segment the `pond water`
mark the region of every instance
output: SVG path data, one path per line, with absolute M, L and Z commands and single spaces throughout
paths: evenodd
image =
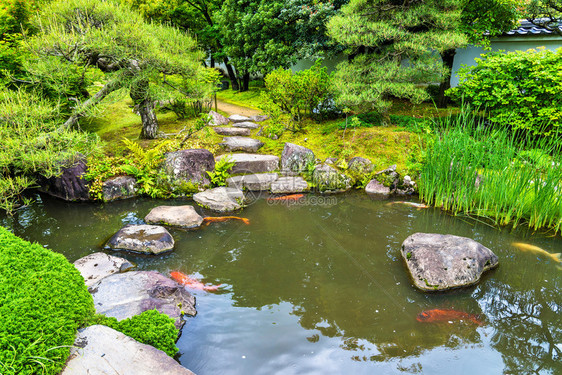
M 562 240 L 547 233 L 533 233 L 522 230 L 499 230 L 475 221 L 447 215 L 436 209 L 417 209 L 397 204 L 392 205 L 358 194 L 331 196 L 308 196 L 302 205 L 272 204 L 261 198 L 237 215 L 251 219 L 250 226 L 238 221 L 211 224 L 197 231 L 170 230 L 176 240 L 175 251 L 152 257 L 123 253 L 116 254 L 137 263 L 140 269 L 157 270 L 165 274 L 175 270 L 194 275 L 209 283 L 222 285 L 221 293 L 196 292 L 198 316 L 188 319 L 178 343 L 181 363 L 199 375 L 218 374 L 445 374 L 562 374 L 562 271 L 554 261 L 541 255 L 517 250 L 511 242 L 527 242 L 551 252 L 561 252 Z M 163 204 L 190 204 L 185 201 L 130 200 L 104 204 L 71 204 L 44 197 L 39 202 L 18 212 L 15 217 L 0 217 L 0 224 L 12 229 L 16 235 L 41 244 L 63 254 L 71 261 L 100 250 L 105 241 L 126 223 L 140 223 L 151 208 Z M 432 232 L 470 237 L 490 248 L 499 256 L 500 266 L 486 275 L 477 286 L 440 294 L 426 294 L 413 288 L 399 252 L 403 239 L 416 232 Z M 419 312 L 436 308 L 448 308 L 479 315 L 484 322 L 481 327 L 469 322 L 420 323 L 415 319 Z M 204 216 L 211 214 L 197 207 Z

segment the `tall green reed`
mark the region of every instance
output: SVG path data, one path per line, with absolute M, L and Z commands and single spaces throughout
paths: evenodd
M 548 227 L 558 233 L 562 228 L 562 154 L 560 138 L 537 138 L 527 134 L 517 133 L 506 127 L 502 128 L 486 126 L 483 120 L 467 107 L 459 115 L 442 120 L 440 126 L 435 129 L 435 137 L 427 152 L 427 156 L 421 172 L 420 197 L 425 201 L 452 213 L 489 218 L 494 224 L 515 226 L 524 223 L 535 229 Z

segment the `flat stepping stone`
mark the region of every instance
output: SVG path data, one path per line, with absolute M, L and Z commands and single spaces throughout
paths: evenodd
M 167 225 L 187 229 L 197 228 L 201 226 L 203 219 L 195 210 L 193 206 L 189 205 L 184 205 L 182 206 L 160 206 L 153 208 L 150 212 L 144 219 L 146 223 L 151 224 Z
M 91 286 L 105 277 L 118 273 L 124 272 L 134 268 L 134 264 L 123 258 L 117 257 L 101 252 L 97 252 L 81 258 L 75 261 L 74 265 L 81 274 L 85 281 L 86 286 Z
M 483 272 L 498 266 L 498 257 L 489 249 L 474 240 L 459 236 L 422 233 L 415 233 L 407 238 L 402 245 L 401 253 L 415 286 L 424 291 L 439 291 L 476 284 L 480 279 Z
M 220 135 L 233 136 L 250 136 L 251 134 L 251 129 L 247 128 L 227 127 L 218 127 L 214 128 L 215 132 Z
M 69 357 L 64 369 L 60 375 L 82 375 L 86 374 L 97 375 L 105 374 L 166 375 L 194 375 L 194 373 L 182 366 L 175 360 L 164 352 L 146 344 L 141 343 L 124 334 L 104 325 L 93 325 L 79 331 L 74 344 L 71 349 Z
M 107 242 L 106 247 L 115 250 L 125 250 L 151 254 L 158 254 L 173 249 L 174 245 L 174 240 L 170 233 L 162 226 L 150 225 L 127 225 L 121 229 Z
M 301 177 L 298 176 L 294 177 L 281 177 L 276 181 L 271 184 L 271 192 L 275 194 L 280 194 L 297 193 L 304 192 L 309 190 L 308 183 Z
M 247 121 L 243 121 L 245 122 L 241 122 L 235 123 L 233 125 L 234 127 L 252 129 L 256 129 L 260 126 L 259 125 L 253 122 Z
M 236 176 L 228 178 L 226 182 L 228 186 L 240 189 L 245 189 L 251 191 L 259 191 L 270 190 L 272 183 L 278 179 L 278 175 L 275 173 L 263 173 L 261 174 L 252 174 L 248 175 Z
M 227 187 L 218 187 L 195 194 L 193 198 L 197 203 L 203 207 L 216 211 L 223 212 L 234 211 L 242 208 L 244 201 L 244 194 L 240 189 Z
M 212 117 L 209 123 L 210 126 L 216 126 L 225 125 L 229 123 L 229 119 L 220 114 L 216 112 L 211 110 L 208 114 Z
M 232 175 L 239 174 L 251 174 L 272 172 L 279 169 L 279 157 L 272 155 L 259 155 L 253 154 L 242 153 L 238 154 L 228 154 L 229 158 L 236 163 L 229 171 Z M 216 158 L 219 160 L 227 155 L 222 155 Z
M 140 314 L 145 311 L 155 309 L 162 313 L 167 315 L 174 319 L 174 324 L 179 330 L 185 323 L 182 317 L 184 313 L 192 316 L 196 315 L 195 298 L 186 290 L 184 286 L 156 271 L 131 271 L 105 277 L 89 288 L 94 301 L 94 305 L 97 313 L 116 318 L 119 321 Z
M 255 116 L 250 116 L 250 121 L 257 122 L 261 122 L 266 120 L 269 119 L 269 116 L 265 115 L 253 115 Z
M 250 118 L 248 117 L 236 114 L 234 114 L 230 116 L 229 115 L 228 120 L 233 123 L 238 123 L 243 122 L 250 121 Z
M 225 137 L 220 145 L 230 152 L 236 151 L 251 152 L 256 152 L 265 144 L 258 140 L 250 138 L 242 137 Z

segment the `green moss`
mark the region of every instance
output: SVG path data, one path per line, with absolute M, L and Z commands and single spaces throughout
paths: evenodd
M 250 87 L 248 91 L 242 92 L 237 91 L 230 89 L 217 92 L 217 99 L 228 103 L 245 107 L 253 109 L 258 109 L 261 103 L 261 94 L 264 88 L 258 87 Z
M 406 256 L 407 259 L 409 260 L 411 258 L 412 254 L 411 252 L 408 252 Z
M 32 244 L 15 236 L 4 228 L 0 227 L 0 310 L 0 371 L 1 375 L 22 374 L 58 374 L 66 361 L 78 327 L 94 313 L 94 306 L 92 298 L 88 292 L 82 277 L 75 267 L 67 261 L 65 257 L 37 244 Z
M 112 317 L 106 317 L 102 315 L 96 315 L 93 319 L 89 321 L 89 325 L 98 324 L 102 324 L 112 328 L 142 343 L 150 345 L 164 352 L 172 357 L 179 351 L 175 343 L 179 335 L 179 331 L 174 325 L 174 319 L 155 310 L 148 310 L 140 314 L 124 320 L 120 321 Z

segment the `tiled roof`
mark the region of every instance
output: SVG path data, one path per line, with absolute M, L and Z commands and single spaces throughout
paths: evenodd
M 552 35 L 550 34 L 558 35 L 552 31 L 542 27 L 537 26 L 526 20 L 522 20 L 518 22 L 520 23 L 519 27 L 504 34 L 504 35 L 515 36 L 541 35 Z M 562 23 L 559 23 L 558 26 L 561 34 L 562 32 Z

